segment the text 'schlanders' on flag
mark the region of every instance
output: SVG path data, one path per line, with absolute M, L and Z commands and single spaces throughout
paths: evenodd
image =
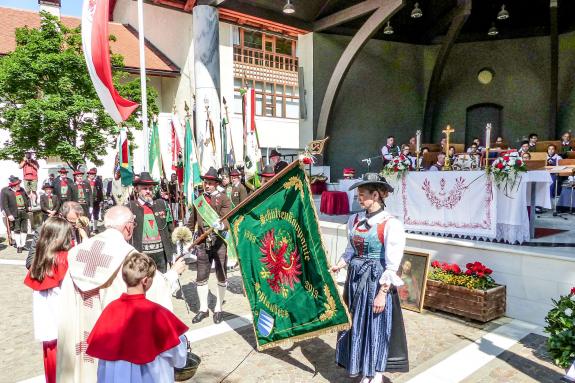
M 237 207 L 229 216 L 231 238 L 238 254 L 245 291 L 251 307 L 258 351 L 289 341 L 306 339 L 331 331 L 339 331 L 349 328 L 349 314 L 341 300 L 328 266 L 309 184 L 298 160 L 290 165 Z
M 106 111 L 117 124 L 119 124 L 129 118 L 133 111 L 138 108 L 138 104 L 120 96 L 113 84 L 110 58 L 109 35 L 108 29 L 109 9 L 109 0 L 84 0 L 82 16 L 82 46 L 89 74 L 99 97 Z

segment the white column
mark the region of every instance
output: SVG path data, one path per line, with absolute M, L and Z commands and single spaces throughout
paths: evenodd
M 217 169 L 222 166 L 221 142 L 220 129 L 221 115 L 220 68 L 219 45 L 219 20 L 217 8 L 205 5 L 199 5 L 193 8 L 194 63 L 194 74 L 196 97 L 196 118 L 197 146 L 203 174 L 212 166 Z M 209 110 L 209 117 L 213 124 L 213 131 L 210 131 L 207 121 L 208 115 L 206 106 Z M 215 148 L 211 145 L 215 142 Z

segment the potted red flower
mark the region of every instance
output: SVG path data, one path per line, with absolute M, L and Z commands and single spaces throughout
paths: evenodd
M 504 315 L 506 310 L 506 287 L 495 283 L 491 275 L 493 271 L 480 262 L 467 263 L 465 272 L 458 265 L 436 261 L 431 262 L 431 268 L 428 276 L 425 300 L 425 306 L 433 310 L 439 310 L 451 313 L 482 322 L 486 322 Z

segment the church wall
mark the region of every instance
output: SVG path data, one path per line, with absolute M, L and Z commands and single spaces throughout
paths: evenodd
M 456 131 L 454 135 L 455 142 L 465 142 L 466 110 L 471 105 L 488 102 L 502 105 L 502 135 L 507 142 L 514 146 L 521 140 L 532 132 L 538 133 L 542 139 L 546 138 L 549 118 L 550 78 L 550 62 L 549 37 L 532 38 L 455 44 L 445 67 L 440 87 L 439 98 L 435 111 L 433 136 L 435 143 L 442 137 L 441 130 L 449 123 Z M 484 67 L 491 68 L 495 74 L 491 83 L 485 86 L 477 81 L 477 73 Z M 434 65 L 432 60 L 425 65 Z
M 558 125 L 561 132 L 568 131 L 575 132 L 575 32 L 560 36 L 559 43 L 559 48 L 560 52 L 559 59 L 559 102 Z
M 333 112 L 326 134 L 330 137 L 326 151 L 326 163 L 331 166 L 332 182 L 340 178 L 344 167 L 355 167 L 359 175 L 368 169 L 360 160 L 368 157 L 377 156 L 388 135 L 395 135 L 398 142 L 406 142 L 419 128 L 423 119 L 424 89 L 423 50 L 420 46 L 372 40 L 364 47 L 351 67 L 346 77 L 333 107 Z M 350 37 L 314 33 L 314 66 L 313 77 L 314 101 L 313 106 L 314 126 L 316 130 L 324 93 L 336 63 L 350 40 Z M 381 169 L 381 160 L 373 160 L 371 170 Z

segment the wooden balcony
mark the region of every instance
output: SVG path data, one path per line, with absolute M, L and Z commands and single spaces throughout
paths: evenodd
M 234 62 L 246 64 L 264 68 L 297 73 L 298 69 L 298 57 L 274 53 L 258 49 L 243 47 L 236 45 L 234 48 Z

